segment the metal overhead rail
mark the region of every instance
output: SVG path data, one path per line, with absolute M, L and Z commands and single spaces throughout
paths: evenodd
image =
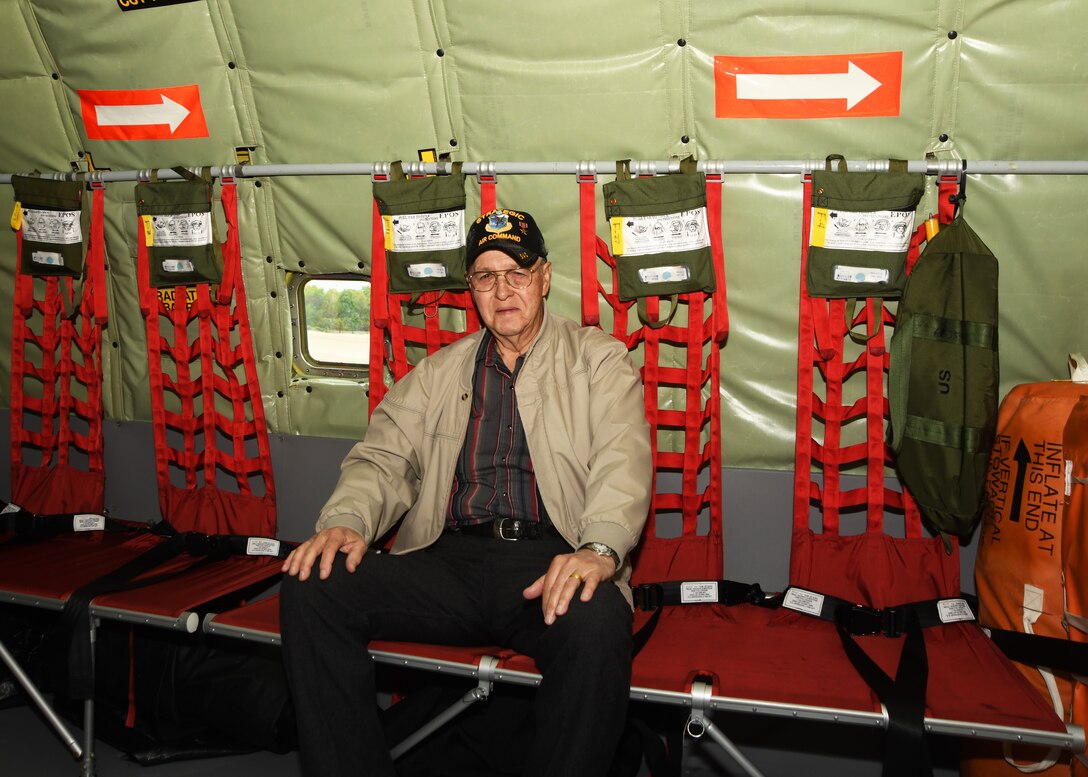
M 909 172 L 931 175 L 1088 175 L 1088 160 L 1046 160 L 992 161 L 945 159 L 927 159 L 907 162 Z M 360 176 L 388 175 L 392 162 L 384 161 L 369 163 L 246 165 L 210 166 L 211 177 L 250 178 L 289 176 L 355 175 Z M 597 161 L 584 160 L 573 162 L 463 162 L 462 172 L 479 176 L 512 175 L 612 175 L 616 172 L 617 160 Z M 713 174 L 806 174 L 824 167 L 824 160 L 704 160 L 697 163 L 698 171 Z M 88 182 L 149 181 L 154 175 L 161 179 L 181 179 L 181 175 L 169 168 L 119 171 L 65 172 L 40 173 L 42 178 L 72 181 L 81 176 Z M 643 176 L 680 172 L 680 159 L 666 160 L 633 160 L 628 163 L 631 173 Z M 408 161 L 401 164 L 406 175 L 449 174 L 452 170 L 453 162 L 422 162 Z M 889 159 L 846 160 L 850 171 L 879 172 L 888 171 Z M 10 183 L 13 173 L 0 174 L 0 183 Z M 204 167 L 192 167 L 192 172 L 201 173 Z

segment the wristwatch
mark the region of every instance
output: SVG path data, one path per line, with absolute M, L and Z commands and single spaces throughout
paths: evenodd
M 617 552 L 607 545 L 600 542 L 587 542 L 579 546 L 577 550 L 589 550 L 598 555 L 609 558 L 613 561 L 616 571 L 620 566 L 620 558 Z

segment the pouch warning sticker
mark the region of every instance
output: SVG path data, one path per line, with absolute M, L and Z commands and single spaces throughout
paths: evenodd
M 79 211 L 63 210 L 46 210 L 23 207 L 22 214 L 23 239 L 36 242 L 68 245 L 82 242 L 82 235 Z
M 148 244 L 163 247 L 190 247 L 208 245 L 212 244 L 212 224 L 210 212 L 201 212 L 150 216 L 153 238 Z
M 464 224 L 464 209 L 450 211 L 415 214 L 383 215 L 383 221 L 386 250 L 398 252 L 432 252 L 458 249 L 465 245 Z
M 642 216 L 615 216 L 610 219 L 613 254 L 629 256 L 683 252 L 705 248 L 710 245 L 706 207 L 669 214 Z
M 913 228 L 915 214 L 913 210 L 860 212 L 814 207 L 812 213 L 809 241 L 810 246 L 832 249 L 899 253 L 907 250 Z

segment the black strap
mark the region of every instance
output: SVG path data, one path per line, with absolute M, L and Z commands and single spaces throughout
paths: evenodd
M 938 598 L 901 604 L 881 609 L 858 604 L 850 601 L 797 586 L 790 586 L 782 594 L 775 596 L 770 606 L 780 606 L 820 619 L 834 622 L 852 636 L 860 636 L 880 634 L 892 638 L 898 637 L 905 633 L 904 625 L 909 617 L 915 617 L 922 628 L 944 625 L 953 622 L 968 622 L 976 620 L 977 603 L 974 597 L 964 594 L 958 597 Z
M 206 535 L 196 532 L 178 533 L 163 520 L 153 528 L 166 536 L 164 540 L 114 570 L 79 588 L 66 600 L 59 626 L 60 632 L 69 642 L 68 658 L 69 690 L 71 698 L 81 700 L 94 698 L 93 648 L 90 639 L 90 605 L 95 598 L 109 593 L 140 588 L 166 581 L 232 555 L 246 555 L 252 552 L 251 542 L 277 543 L 274 548 L 267 546 L 256 554 L 284 558 L 289 550 L 286 544 L 270 539 L 228 535 Z M 147 574 L 184 552 L 193 557 L 193 563 L 156 574 Z
M 1013 631 L 987 628 L 994 643 L 1012 660 L 1028 665 L 1079 674 L 1084 674 L 1088 669 L 1088 643 Z
M 6 533 L 13 534 L 21 539 L 30 540 L 46 539 L 62 534 L 96 530 L 100 528 L 110 531 L 138 531 L 137 527 L 123 523 L 102 515 L 93 513 L 71 513 L 39 514 L 28 511 L 8 502 L 0 514 L 0 534 Z
M 924 725 L 928 670 L 928 659 L 922 629 L 949 623 L 976 620 L 977 604 L 973 597 L 965 595 L 906 603 L 886 608 L 875 608 L 792 585 L 777 599 L 780 606 L 817 618 L 834 622 L 848 660 L 888 711 L 888 729 L 884 752 L 883 777 L 929 776 L 933 773 Z M 887 675 L 858 644 L 854 636 L 879 635 L 891 638 L 905 636 L 894 680 Z
M 103 594 L 141 587 L 166 579 L 167 575 L 152 575 L 134 583 L 135 578 L 148 572 L 179 555 L 185 548 L 184 534 L 169 537 L 112 571 L 83 586 L 71 594 L 64 606 L 59 626 L 60 635 L 68 641 L 68 680 L 70 698 L 77 700 L 94 699 L 94 669 L 90 622 L 90 604 L 93 599 Z M 175 570 L 175 575 L 184 570 Z
M 917 613 L 907 608 L 903 620 L 905 638 L 894 681 L 881 669 L 858 644 L 847 628 L 850 622 L 847 617 L 849 610 L 845 607 L 837 612 L 843 615 L 842 623 L 837 615 L 835 622 L 845 652 L 852 665 L 888 710 L 888 727 L 884 753 L 883 777 L 925 777 L 933 774 L 924 725 L 926 692 L 928 676 L 928 661 L 922 629 Z
M 742 583 L 730 580 L 670 581 L 641 584 L 631 587 L 635 606 L 639 609 L 653 612 L 650 618 L 632 637 L 633 655 L 638 653 L 650 639 L 660 619 L 663 606 L 683 604 L 722 604 L 728 606 L 744 603 L 749 603 L 764 606 L 770 599 L 757 583 Z

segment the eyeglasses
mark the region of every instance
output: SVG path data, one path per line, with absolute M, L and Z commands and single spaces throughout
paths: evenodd
M 526 288 L 531 284 L 533 274 L 538 267 L 535 266 L 527 269 L 519 268 L 501 271 L 484 271 L 467 273 L 466 278 L 471 290 L 479 292 L 487 292 L 492 290 L 496 285 L 499 278 L 503 276 L 510 287 L 518 290 Z

